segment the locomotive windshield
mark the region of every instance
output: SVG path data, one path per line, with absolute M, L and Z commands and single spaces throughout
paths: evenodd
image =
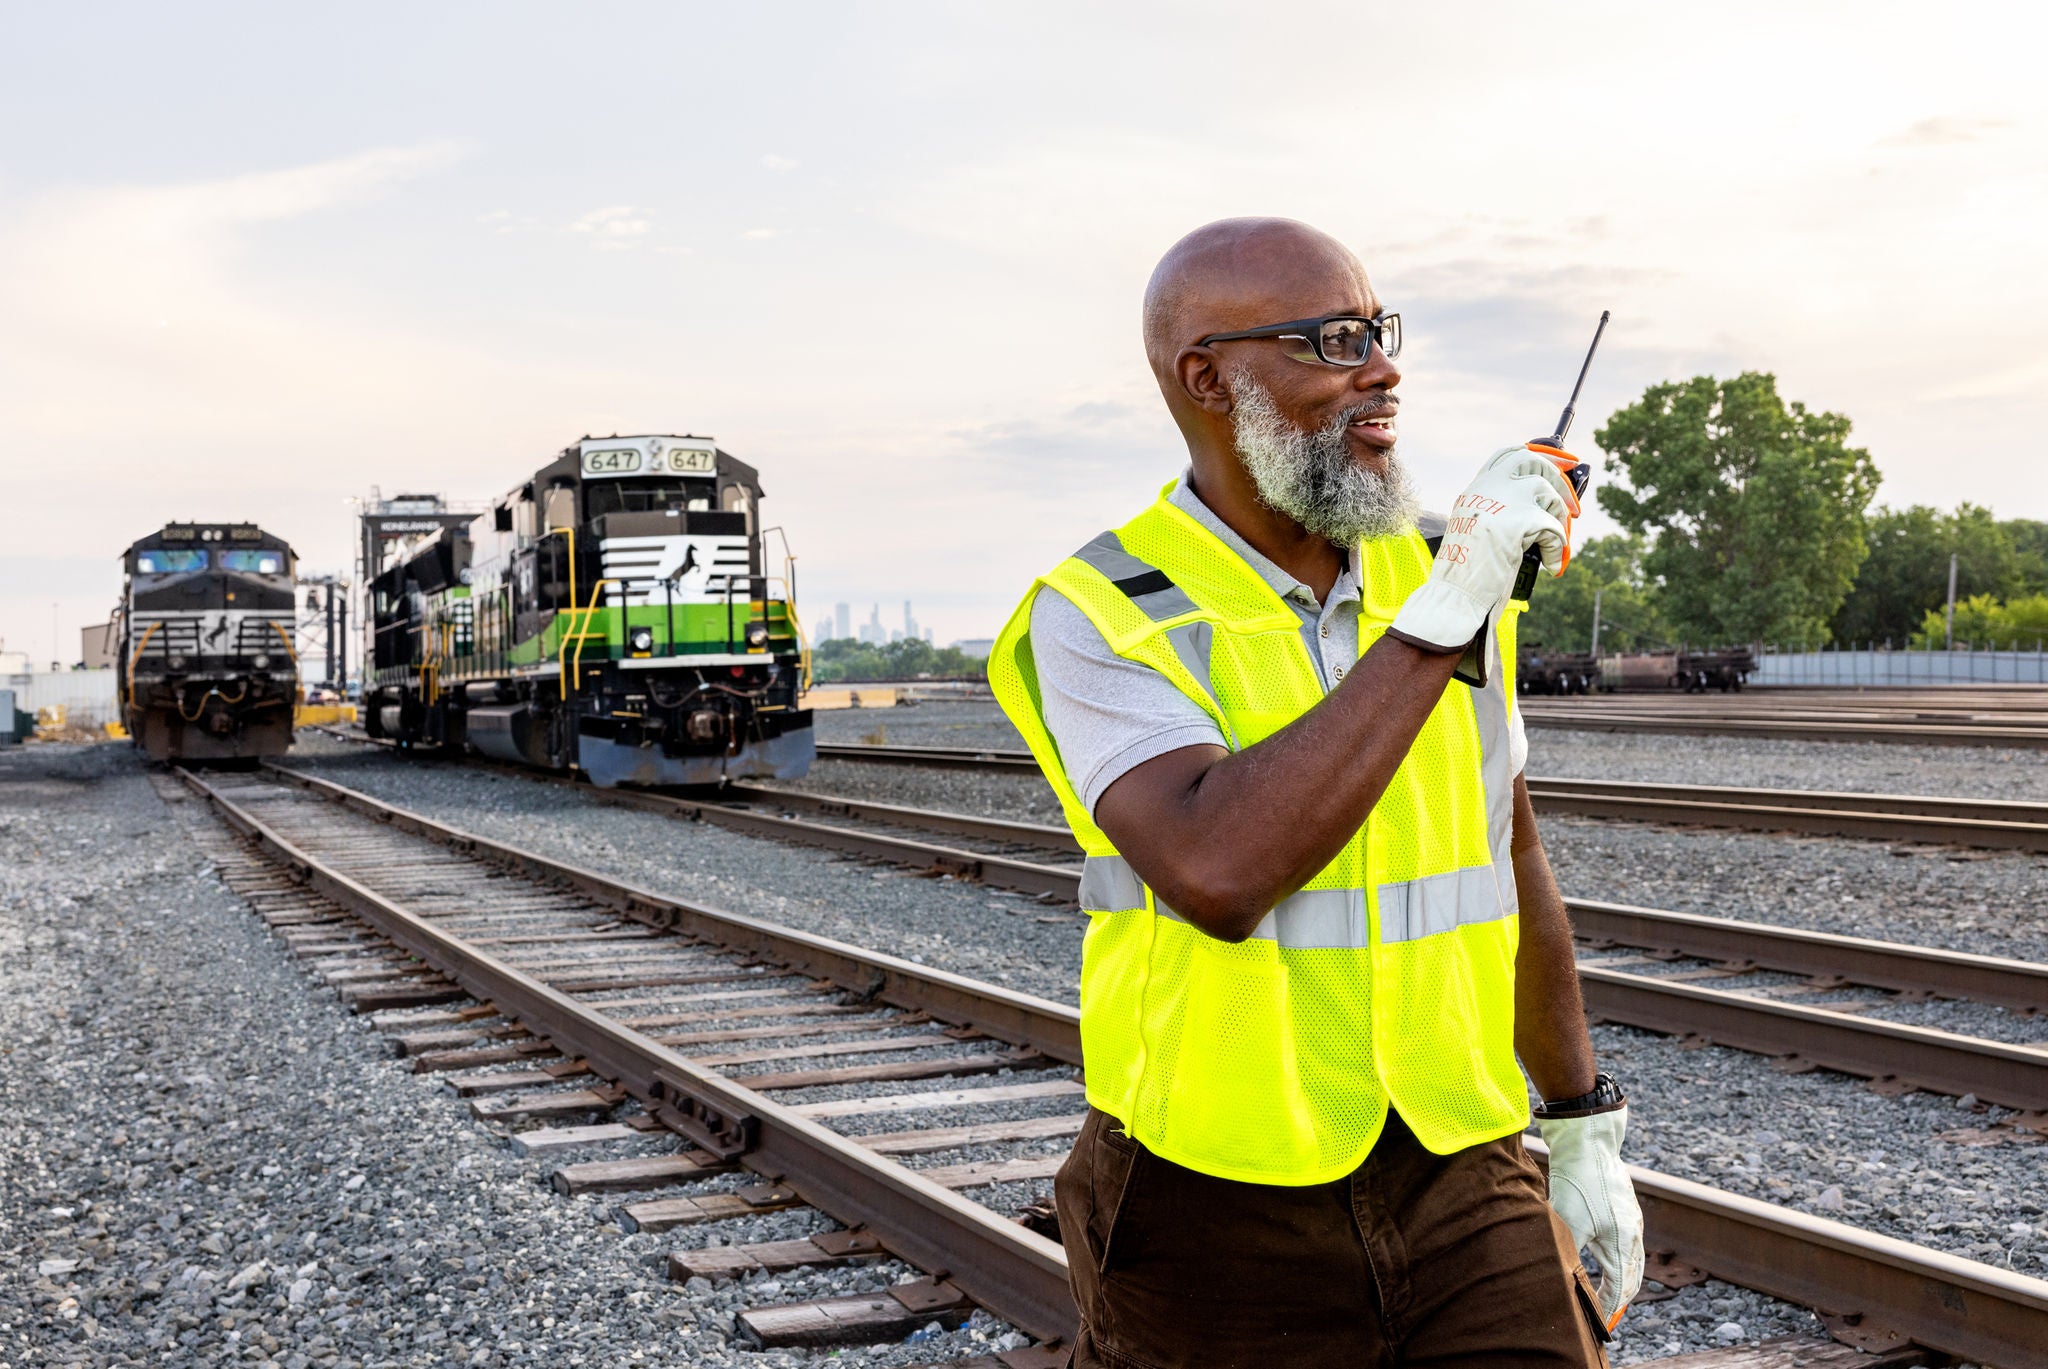
M 654 512 L 712 508 L 714 480 L 640 479 L 627 478 L 586 483 L 584 488 L 587 516 L 593 518 L 609 513 Z
M 274 551 L 226 550 L 221 553 L 220 564 L 223 570 L 264 575 L 275 575 L 283 573 L 284 561 L 281 553 Z
M 205 550 L 158 549 L 137 552 L 136 570 L 144 574 L 162 574 L 187 573 L 206 569 L 209 555 Z M 225 553 L 235 555 L 245 553 Z

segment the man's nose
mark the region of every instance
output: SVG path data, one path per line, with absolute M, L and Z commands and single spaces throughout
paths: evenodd
M 1392 390 L 1401 382 L 1401 372 L 1375 341 L 1368 360 L 1353 370 L 1353 388 L 1363 391 L 1379 389 Z

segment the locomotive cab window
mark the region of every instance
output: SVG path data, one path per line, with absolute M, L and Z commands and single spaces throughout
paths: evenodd
M 670 479 L 622 479 L 591 482 L 584 487 L 589 516 L 593 518 L 612 513 L 665 512 L 694 508 L 707 508 L 712 485 L 710 480 L 680 480 Z
M 227 550 L 220 554 L 221 569 L 263 575 L 278 575 L 284 571 L 283 554 L 273 551 Z
M 137 552 L 136 570 L 144 574 L 169 574 L 188 573 L 205 569 L 208 562 L 208 554 L 205 550 L 161 549 Z
M 751 535 L 754 525 L 752 502 L 745 487 L 738 485 L 729 485 L 724 492 L 724 505 L 726 510 L 741 512 L 745 515 L 747 532 Z
M 573 527 L 577 524 L 575 490 L 568 486 L 558 486 L 547 490 L 545 498 L 545 522 L 549 530 Z

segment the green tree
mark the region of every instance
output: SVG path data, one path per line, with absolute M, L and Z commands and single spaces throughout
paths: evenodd
M 1602 487 L 1599 501 L 1626 530 L 1654 538 L 1643 567 L 1658 587 L 1656 601 L 1675 638 L 1697 647 L 1763 641 L 1822 641 L 1865 556 L 1863 517 L 1880 479 L 1866 451 L 1846 445 L 1850 419 L 1781 400 L 1772 374 L 1747 372 L 1725 382 L 1709 376 L 1651 386 L 1637 403 L 1614 413 L 1596 436 L 1622 479 Z
M 2001 524 L 2012 539 L 2019 564 L 2021 579 L 2020 593 L 2033 594 L 2048 592 L 2048 522 L 2014 518 Z
M 985 662 L 951 647 L 938 648 L 919 639 L 904 638 L 881 647 L 847 638 L 834 638 L 818 643 L 812 655 L 813 680 L 819 683 L 880 681 L 908 681 L 922 678 L 985 679 Z
M 1984 647 L 2031 650 L 2048 638 L 2048 595 L 2036 594 L 2017 597 L 2004 602 L 1987 593 L 1958 600 L 1954 616 L 1953 643 L 1958 646 L 1969 644 Z M 1944 611 L 1939 608 L 1926 611 L 1919 632 L 1914 636 L 1913 646 L 1941 648 L 1945 643 Z
M 1585 652 L 1591 649 L 1591 632 L 1596 592 L 1599 598 L 1602 651 L 1627 651 L 1665 644 L 1667 635 L 1642 568 L 1647 543 L 1640 535 L 1618 534 L 1588 540 L 1575 552 L 1564 576 L 1557 580 L 1540 579 L 1530 607 L 1517 625 L 1518 644 L 1556 652 Z
M 1901 642 L 1918 629 L 1924 614 L 1946 602 L 1948 565 L 1952 553 L 1958 558 L 1958 598 L 1982 595 L 2004 598 L 2041 587 L 2015 534 L 2021 524 L 1998 521 L 1989 509 L 1963 502 L 1952 514 L 1919 504 L 1900 510 L 1879 507 L 1867 519 L 1868 558 L 1858 571 L 1854 586 L 1835 615 L 1832 626 L 1835 640 L 1853 642 L 1890 640 Z

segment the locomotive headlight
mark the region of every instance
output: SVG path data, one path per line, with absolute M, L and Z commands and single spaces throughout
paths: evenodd
M 768 626 L 765 622 L 757 620 L 749 623 L 745 631 L 745 641 L 750 650 L 765 650 L 769 636 Z
M 167 663 L 171 670 L 182 670 L 187 666 L 188 662 L 186 657 L 182 655 L 174 655 L 169 657 Z
M 267 654 L 259 653 L 252 658 L 253 667 L 259 670 L 267 669 L 270 663 L 270 659 Z
M 628 633 L 628 649 L 635 655 L 650 655 L 653 647 L 653 635 L 650 627 L 632 627 Z

